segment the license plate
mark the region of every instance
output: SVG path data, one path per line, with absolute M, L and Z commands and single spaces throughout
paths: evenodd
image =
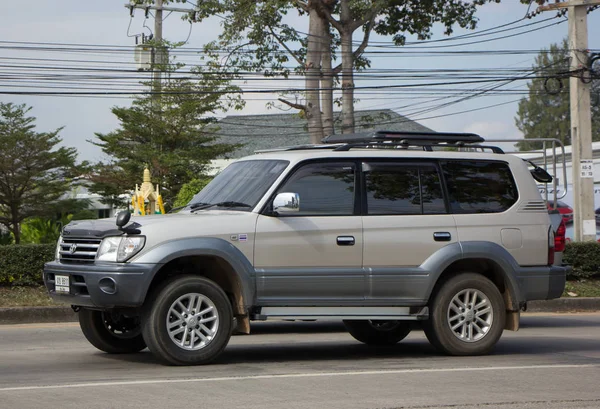
M 55 291 L 58 293 L 69 293 L 70 291 L 70 277 L 68 276 L 59 275 L 55 275 Z

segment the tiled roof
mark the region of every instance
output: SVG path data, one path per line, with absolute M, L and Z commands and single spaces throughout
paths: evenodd
M 218 143 L 239 144 L 244 145 L 229 157 L 237 158 L 253 154 L 257 150 L 267 149 L 285 146 L 309 144 L 309 135 L 307 131 L 307 121 L 298 114 L 270 114 L 268 115 L 231 115 L 224 118 L 217 125 L 221 128 L 216 134 Z M 389 109 L 383 110 L 367 110 L 355 112 L 356 132 L 373 129 L 395 131 L 432 131 L 432 130 Z M 337 133 L 340 124 L 339 117 L 340 113 L 336 112 L 335 128 Z

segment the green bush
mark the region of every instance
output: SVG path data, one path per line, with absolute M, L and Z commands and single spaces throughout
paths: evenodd
M 578 279 L 583 278 L 589 278 L 595 276 L 600 277 L 600 243 L 594 241 L 592 242 L 575 242 L 567 244 L 563 256 L 563 261 L 573 267 L 573 270 L 570 278 L 574 278 Z
M 11 232 L 2 230 L 1 225 L 0 228 L 0 245 L 8 245 L 13 244 L 14 240 L 13 236 Z
M 44 263 L 54 260 L 56 244 L 25 244 L 23 245 L 14 245 L 0 246 L 0 286 L 30 286 L 43 284 L 43 280 L 42 275 Z
M 177 195 L 173 205 L 174 208 L 184 206 L 188 204 L 194 196 L 204 188 L 213 178 L 210 176 L 200 176 L 199 178 L 191 180 L 191 181 L 183 185 Z

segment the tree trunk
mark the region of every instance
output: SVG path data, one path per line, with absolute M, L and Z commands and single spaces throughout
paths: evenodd
M 320 90 L 321 60 L 322 49 L 323 42 L 322 37 L 324 22 L 319 15 L 315 5 L 309 2 L 309 33 L 307 47 L 305 73 L 306 103 L 306 110 L 305 112 L 308 124 L 308 131 L 310 135 L 310 143 L 320 143 L 324 136 L 323 131 L 320 102 Z
M 324 19 L 324 26 L 323 37 L 325 41 L 323 45 L 322 60 L 321 98 L 323 131 L 325 136 L 334 134 L 333 109 L 333 77 L 331 47 L 331 43 L 330 26 L 329 22 Z
M 11 209 L 12 223 L 11 229 L 14 237 L 15 244 L 20 244 L 20 225 L 18 215 L 18 208 L 14 207 L 15 208 Z
M 352 46 L 352 32 L 347 27 L 351 20 L 351 14 L 348 0 L 342 0 L 340 7 L 340 21 L 345 30 L 340 32 L 341 44 L 342 71 L 341 73 L 342 95 L 342 111 L 341 115 L 342 121 L 342 134 L 354 133 L 354 95 L 353 66 L 354 58 Z

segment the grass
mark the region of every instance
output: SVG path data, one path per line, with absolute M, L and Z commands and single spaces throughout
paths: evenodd
M 0 307 L 38 306 L 55 306 L 60 304 L 53 302 L 48 295 L 45 287 L 0 287 Z
M 576 294 L 577 297 L 600 297 L 600 279 L 587 279 L 579 281 L 567 281 L 562 297 L 573 297 L 569 293 Z
M 51 306 L 62 305 L 52 301 L 47 294 L 45 287 L 0 287 L 0 307 L 38 306 Z M 569 294 L 576 294 L 576 297 L 600 297 L 600 279 L 589 279 L 578 281 L 567 281 L 565 290 L 562 296 L 570 298 L 575 296 Z

